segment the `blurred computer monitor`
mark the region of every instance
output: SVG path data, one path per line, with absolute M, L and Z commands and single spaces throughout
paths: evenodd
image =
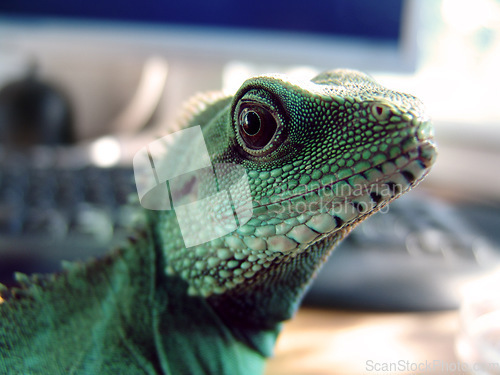
M 254 72 L 282 71 L 289 66 L 309 66 L 319 70 L 346 67 L 372 72 L 413 72 L 417 62 L 417 21 L 420 6 L 416 0 L 336 0 L 317 2 L 290 1 L 285 4 L 258 0 L 247 2 L 165 2 L 154 0 L 124 4 L 116 0 L 106 0 L 78 3 L 59 0 L 43 3 L 21 0 L 0 2 L 0 86 L 14 77 L 22 76 L 33 59 L 39 66 L 40 74 L 65 89 L 74 103 L 77 138 L 84 140 L 93 139 L 116 130 L 111 124 L 121 115 L 136 93 L 144 76 L 145 63 L 152 55 L 164 59 L 168 66 L 168 78 L 159 111 L 160 122 L 167 124 L 174 123 L 183 102 L 197 91 L 215 90 L 221 87 L 225 69 L 230 62 L 238 61 L 259 66 Z

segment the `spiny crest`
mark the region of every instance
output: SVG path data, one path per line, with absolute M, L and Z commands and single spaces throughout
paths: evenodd
M 328 71 L 321 73 L 312 79 L 313 82 L 317 84 L 324 84 L 349 87 L 363 87 L 372 86 L 382 88 L 382 86 L 376 81 L 371 76 L 361 72 L 347 69 L 338 69 L 334 70 Z
M 181 129 L 190 126 L 197 125 L 201 125 L 196 121 L 200 122 L 198 117 L 203 114 L 203 112 L 210 108 L 213 104 L 221 100 L 227 99 L 231 96 L 221 91 L 211 91 L 209 92 L 204 92 L 198 93 L 185 102 L 181 111 L 177 119 L 177 128 Z

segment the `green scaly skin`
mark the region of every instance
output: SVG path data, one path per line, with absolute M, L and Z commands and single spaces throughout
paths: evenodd
M 324 72 L 309 82 L 294 82 L 283 76 L 262 76 L 247 80 L 234 96 L 215 95 L 196 99 L 186 121 L 186 126 L 201 125 L 212 163 L 231 163 L 243 166 L 246 170 L 253 204 L 252 219 L 233 232 L 202 245 L 185 248 L 174 211 L 145 211 L 145 222 L 127 244 L 103 259 L 85 264 L 70 264 L 64 273 L 47 277 L 19 277 L 20 288 L 3 291 L 0 307 L 0 373 L 29 374 L 258 374 L 263 372 L 266 357 L 270 355 L 282 321 L 292 318 L 311 279 L 338 242 L 358 223 L 413 187 L 427 174 L 437 155 L 432 140 L 432 128 L 420 101 L 415 97 L 385 89 L 364 73 L 345 70 Z M 238 190 L 239 180 L 229 181 Z

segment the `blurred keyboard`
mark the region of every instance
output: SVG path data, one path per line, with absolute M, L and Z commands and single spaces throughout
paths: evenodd
M 52 272 L 60 269 L 61 260 L 77 260 L 100 255 L 125 237 L 127 228 L 131 223 L 137 209 L 127 204 L 129 194 L 135 190 L 133 171 L 129 168 L 100 168 L 92 166 L 80 167 L 41 167 L 31 163 L 13 161 L 4 164 L 0 170 L 0 282 L 11 284 L 13 270 L 26 273 L 39 272 Z
M 469 282 L 500 268 L 500 208 L 486 205 L 459 203 L 452 205 L 415 190 L 390 204 L 385 212 L 377 213 L 359 225 L 337 248 L 322 269 L 305 299 L 305 303 L 317 306 L 377 310 L 417 311 L 453 309 L 458 307 L 461 299 L 461 288 Z

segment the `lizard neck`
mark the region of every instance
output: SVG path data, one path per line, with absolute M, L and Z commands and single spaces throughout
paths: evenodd
M 350 226 L 341 229 L 310 245 L 306 252 L 270 257 L 266 267 L 257 267 L 258 270 L 240 279 L 240 283 L 228 284 L 219 293 L 213 285 L 217 281 L 216 276 L 234 270 L 230 263 L 236 261 L 241 253 L 229 248 L 218 248 L 211 242 L 200 247 L 186 248 L 182 247 L 182 238 L 174 215 L 170 212 L 159 213 L 155 220 L 155 229 L 164 260 L 164 270 L 168 276 L 179 277 L 187 282 L 188 288 L 186 292 L 194 297 L 203 297 L 208 302 L 227 325 L 259 330 L 275 329 L 280 323 L 291 318 L 297 309 L 311 280 L 337 243 L 348 233 Z M 216 255 L 229 252 L 230 258 L 224 263 Z M 251 256 L 247 256 L 238 262 L 250 261 Z M 214 291 L 203 295 L 197 291 Z M 267 256 L 263 250 L 263 256 Z
M 222 319 L 229 325 L 244 326 L 255 329 L 270 329 L 293 317 L 313 277 L 335 246 L 344 237 L 345 231 L 322 240 L 311 246 L 310 251 L 301 254 L 282 263 L 277 263 L 273 265 L 264 273 L 247 282 L 227 291 L 223 294 L 215 294 L 210 296 L 206 299 L 214 308 Z

